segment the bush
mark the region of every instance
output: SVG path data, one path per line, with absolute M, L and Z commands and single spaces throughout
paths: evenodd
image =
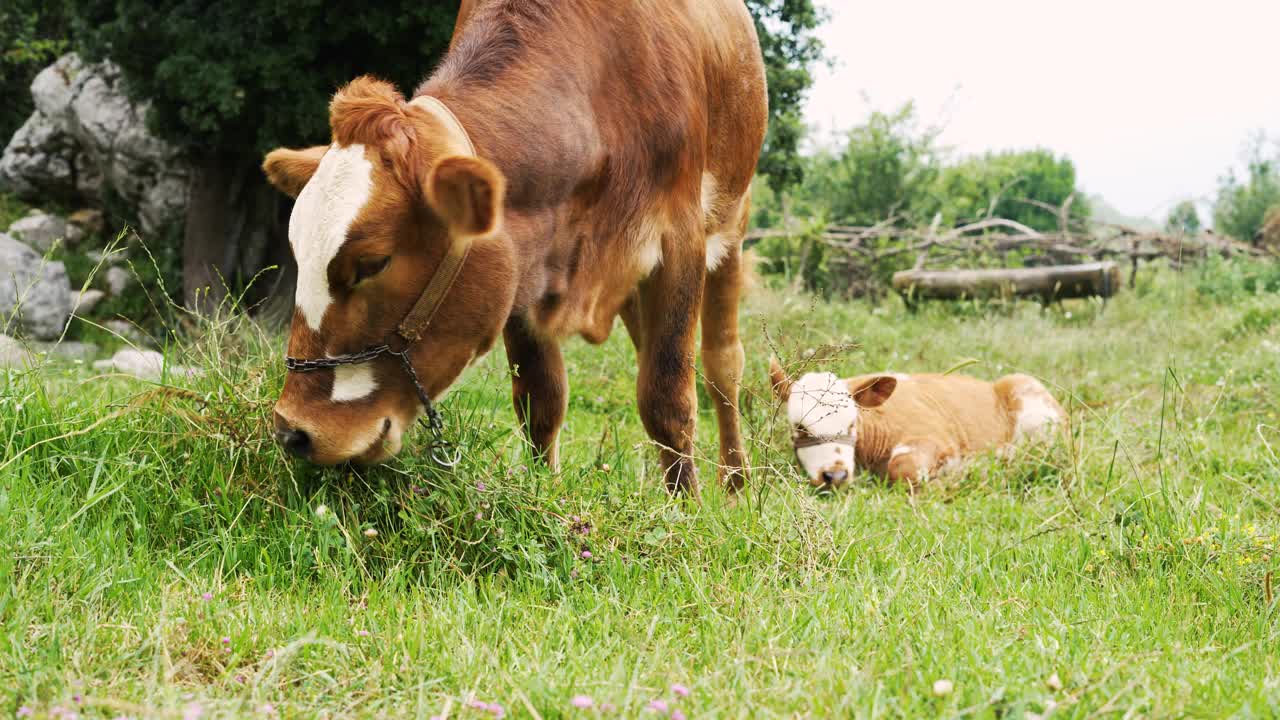
M 5 0 L 0 6 L 0 96 L 5 100 L 0 106 L 0 146 L 5 145 L 34 109 L 29 90 L 30 85 L 36 74 L 67 48 L 67 23 L 59 3 L 48 3 L 37 0 Z
M 1280 152 L 1268 151 L 1268 138 L 1264 133 L 1258 133 L 1249 140 L 1245 147 L 1246 177 L 1240 180 L 1232 170 L 1220 180 L 1219 192 L 1214 211 L 1215 231 L 1245 241 L 1254 240 L 1262 229 L 1268 210 L 1280 206 Z

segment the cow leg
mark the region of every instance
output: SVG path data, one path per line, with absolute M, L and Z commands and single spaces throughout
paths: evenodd
M 734 247 L 707 276 L 702 308 L 702 356 L 705 373 L 705 385 L 716 412 L 720 439 L 719 472 L 721 481 L 727 492 L 734 495 L 744 487 L 746 478 L 746 458 L 741 435 L 739 407 L 739 389 L 744 366 L 744 350 L 739 336 L 738 313 L 742 282 L 742 261 L 740 247 Z
M 887 476 L 893 482 L 907 482 L 912 492 L 917 491 L 922 483 L 935 473 L 951 457 L 949 453 L 929 439 L 916 439 L 900 444 L 894 448 L 886 469 Z
M 642 284 L 640 289 L 637 396 L 640 416 L 651 439 L 659 446 L 661 465 L 668 491 L 698 498 L 699 490 L 692 456 L 695 428 L 696 404 L 694 353 L 695 334 L 705 274 L 704 259 L 700 245 L 689 248 L 687 237 L 665 242 L 662 263 Z
M 538 457 L 554 470 L 559 468 L 557 437 L 567 409 L 568 381 L 559 346 L 554 342 L 535 337 L 522 319 L 512 318 L 504 329 L 504 341 L 511 370 L 514 408 L 522 426 Z

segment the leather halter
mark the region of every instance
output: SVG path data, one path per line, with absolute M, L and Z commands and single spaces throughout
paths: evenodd
M 793 445 L 796 450 L 828 444 L 843 444 L 856 449 L 856 438 L 850 434 L 833 435 L 825 436 L 815 435 L 804 430 L 797 430 L 793 435 Z
M 409 355 L 410 347 L 420 340 L 458 276 L 471 247 L 471 238 L 462 237 L 451 242 L 443 258 L 418 299 L 397 327 L 396 334 L 404 345 L 396 351 L 389 342 L 351 354 L 313 359 L 286 357 L 286 370 L 293 372 L 307 372 L 369 362 L 387 354 L 397 358 L 414 386 L 424 410 L 424 422 L 433 435 L 431 456 L 436 462 L 447 467 L 455 466 L 461 458 L 460 451 L 451 457 L 447 453 L 450 443 L 443 438 L 443 420 L 419 379 Z M 426 111 L 447 128 L 447 136 L 452 142 L 450 154 L 476 157 L 475 148 L 467 132 L 455 115 L 438 98 L 421 96 L 411 101 L 409 105 Z

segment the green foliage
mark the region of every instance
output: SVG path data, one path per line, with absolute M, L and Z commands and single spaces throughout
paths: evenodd
M 1247 142 L 1244 154 L 1247 169 L 1245 178 L 1239 179 L 1233 170 L 1220 180 L 1218 197 L 1214 209 L 1215 231 L 1245 241 L 1253 240 L 1262 227 L 1268 210 L 1274 207 L 1280 207 L 1280 150 L 1268 147 L 1268 137 L 1260 131 Z
M 1199 232 L 1202 226 L 1198 211 L 1194 202 L 1185 200 L 1176 205 L 1170 212 L 1165 224 L 1166 230 L 1172 234 L 1193 235 Z
M 745 0 L 754 18 L 767 73 L 770 113 L 769 127 L 759 165 L 759 172 L 767 177 L 771 186 L 777 191 L 797 184 L 804 178 L 804 164 L 799 155 L 799 146 L 804 134 L 802 118 L 803 104 L 807 91 L 812 83 L 811 67 L 823 57 L 823 47 L 813 32 L 825 19 L 812 0 Z
M 1016 221 L 1040 231 L 1051 231 L 1059 228 L 1060 222 L 1056 213 L 1022 200 L 1033 200 L 1057 209 L 1077 192 L 1075 164 L 1066 157 L 1059 158 L 1046 149 L 989 153 L 967 159 L 943 169 L 934 192 L 945 225 L 963 224 L 983 218 L 988 214 Z M 1090 210 L 1087 198 L 1077 194 L 1069 210 L 1073 219 L 1087 219 Z
M 411 91 L 433 65 L 447 45 L 456 12 L 456 3 L 390 2 L 351 6 L 302 0 L 265 3 L 240 0 L 212 3 L 140 0 L 70 0 L 78 39 L 90 58 L 109 57 L 123 68 L 131 96 L 152 101 L 149 123 L 159 136 L 199 152 L 214 152 L 255 162 L 263 152 L 276 146 L 321 143 L 328 139 L 326 103 L 338 86 L 365 72 L 381 76 Z
M 5 0 L 0 6 L 0 99 L 0 147 L 4 146 L 34 109 L 29 90 L 30 84 L 36 74 L 66 49 L 67 23 L 60 3 L 37 0 Z
M 850 130 L 846 136 L 844 147 L 835 153 L 821 152 L 811 160 L 802 192 L 810 202 L 826 208 L 833 222 L 851 225 L 872 225 L 895 215 L 904 226 L 924 222 L 933 205 L 931 190 L 938 176 L 940 159 L 935 143 L 936 131 L 919 127 L 913 105 L 909 104 L 892 113 L 873 112 L 867 122 Z

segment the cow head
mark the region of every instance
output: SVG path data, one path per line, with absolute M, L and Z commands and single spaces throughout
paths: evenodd
M 788 420 L 794 432 L 796 454 L 811 485 L 823 489 L 838 489 L 849 482 L 856 468 L 855 463 L 859 408 L 877 407 L 887 400 L 896 388 L 896 379 L 891 376 L 875 376 L 855 382 L 843 380 L 828 372 L 807 373 L 794 381 L 789 378 L 775 357 L 770 359 L 770 379 L 775 394 L 787 407 Z
M 291 357 L 317 359 L 349 354 L 387 343 L 403 348 L 395 329 L 419 298 L 452 243 L 470 243 L 467 259 L 418 342 L 409 346 L 409 358 L 428 397 L 439 397 L 472 360 L 491 348 L 512 306 L 515 291 L 513 251 L 502 229 L 504 178 L 492 164 L 469 154 L 470 143 L 461 127 L 406 101 L 389 83 L 361 77 L 337 92 L 330 105 L 331 144 L 302 150 L 278 149 L 267 155 L 263 167 L 273 186 L 296 198 L 289 224 L 289 240 L 298 268 L 297 292 L 287 350 Z M 377 462 L 400 450 L 402 434 L 423 410 L 414 384 L 399 360 L 385 355 L 373 361 L 304 373 L 289 373 L 274 412 L 277 439 L 291 452 L 320 464 Z

